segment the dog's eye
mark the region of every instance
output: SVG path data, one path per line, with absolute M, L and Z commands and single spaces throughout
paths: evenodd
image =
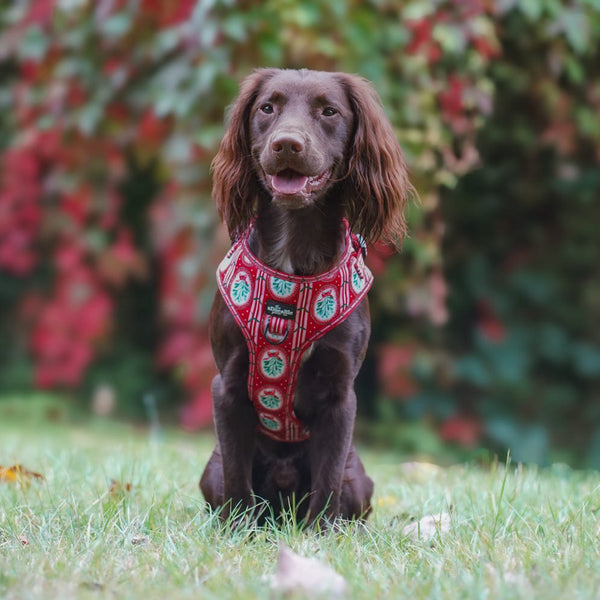
M 274 111 L 273 105 L 269 103 L 266 103 L 262 105 L 261 104 L 260 109 L 261 111 L 266 114 L 272 114 Z
M 331 107 L 327 106 L 329 107 L 325 107 L 322 112 L 322 115 L 328 117 L 334 116 L 338 112 L 335 108 Z

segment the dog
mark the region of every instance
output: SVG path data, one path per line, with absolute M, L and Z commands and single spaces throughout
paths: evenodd
M 337 519 L 365 519 L 370 512 L 373 482 L 367 475 L 352 443 L 357 403 L 353 385 L 364 358 L 371 330 L 367 295 L 373 277 L 363 260 L 367 243 L 400 241 L 407 231 L 403 211 L 411 190 L 403 154 L 372 84 L 357 75 L 307 70 L 257 69 L 244 80 L 229 114 L 228 126 L 213 164 L 213 198 L 234 244 L 217 270 L 218 290 L 210 313 L 209 332 L 218 373 L 212 383 L 213 412 L 217 443 L 199 482 L 205 500 L 226 519 L 236 510 L 248 509 L 264 519 L 265 505 L 274 516 L 291 509 L 299 521 L 309 525 L 331 523 Z

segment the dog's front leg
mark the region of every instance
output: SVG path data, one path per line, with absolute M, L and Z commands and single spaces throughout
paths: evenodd
M 356 409 L 356 397 L 352 387 L 352 379 L 348 362 L 344 354 L 333 348 L 324 349 L 318 348 L 304 366 L 297 387 L 297 413 L 306 424 L 310 432 L 310 437 L 308 441 L 311 483 L 311 491 L 308 513 L 308 522 L 323 521 L 330 521 L 341 515 L 340 499 L 346 462 L 351 445 Z
M 309 453 L 311 476 L 311 494 L 308 515 L 308 522 L 312 523 L 316 521 L 330 522 L 340 515 L 340 501 L 345 467 L 348 454 L 351 445 L 356 407 L 356 397 L 353 390 L 349 390 L 342 398 L 338 398 L 323 408 L 310 425 Z
M 215 377 L 212 388 L 215 426 L 218 442 L 222 456 L 223 474 L 223 517 L 227 518 L 234 510 L 242 510 L 253 506 L 252 485 L 252 464 L 255 442 L 257 422 L 256 415 L 247 393 L 247 368 L 240 368 L 240 364 L 247 364 L 247 352 L 241 351 L 229 361 L 221 376 Z M 239 375 L 245 372 L 246 377 Z

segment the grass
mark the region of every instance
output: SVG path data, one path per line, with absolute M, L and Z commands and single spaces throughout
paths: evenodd
M 361 454 L 376 483 L 375 509 L 365 528 L 352 523 L 322 535 L 299 531 L 291 522 L 280 529 L 225 528 L 205 509 L 196 484 L 213 442 L 210 436 L 167 432 L 158 437 L 125 425 L 97 421 L 77 426 L 65 420 L 54 423 L 15 415 L 8 417 L 0 411 L 0 465 L 19 463 L 44 475 L 44 481 L 0 482 L 0 598 L 13 600 L 34 598 L 213 599 L 270 598 L 269 579 L 275 568 L 278 543 L 284 542 L 297 553 L 325 560 L 347 580 L 352 598 L 408 598 L 412 600 L 442 598 L 558 598 L 598 598 L 600 563 L 600 474 L 576 472 L 563 465 L 544 470 L 495 464 L 486 470 L 470 464 L 444 468 L 418 463 L 405 463 L 401 457 L 362 449 Z M 450 512 L 450 527 L 428 540 L 406 536 L 402 530 L 413 519 Z

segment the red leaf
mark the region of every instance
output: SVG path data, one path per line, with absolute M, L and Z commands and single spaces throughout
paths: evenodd
M 505 325 L 498 316 L 492 304 L 486 300 L 481 300 L 477 303 L 478 323 L 479 330 L 484 337 L 491 342 L 496 343 L 500 343 L 505 340 L 507 334 Z
M 412 365 L 415 352 L 415 347 L 411 345 L 402 346 L 390 344 L 384 344 L 379 347 L 377 368 L 378 374 L 378 378 L 385 393 L 390 396 L 398 398 L 405 398 L 414 395 L 418 390 L 418 385 L 410 372 Z
M 161 143 L 165 137 L 170 127 L 166 120 L 158 118 L 152 109 L 147 109 L 141 119 L 138 130 L 140 140 L 147 143 L 156 145 Z
M 472 449 L 476 446 L 481 438 L 483 428 L 480 421 L 472 417 L 464 416 L 453 416 L 445 421 L 440 432 L 442 438 L 447 442 L 456 443 L 466 448 Z
M 407 22 L 407 27 L 412 34 L 412 38 L 410 43 L 405 50 L 408 54 L 417 54 L 423 46 L 431 41 L 431 36 L 433 25 L 432 19 L 423 18 L 423 19 Z
M 190 17 L 195 5 L 195 0 L 180 0 L 176 1 L 170 0 L 142 0 L 141 9 L 158 22 L 161 27 L 170 27 L 178 24 L 186 20 Z
M 52 18 L 55 6 L 55 0 L 33 0 L 27 13 L 24 19 L 24 23 L 27 25 L 34 24 L 43 26 L 49 24 Z
M 205 389 L 196 394 L 188 403 L 184 405 L 181 411 L 181 425 L 185 430 L 192 431 L 211 424 L 212 422 L 212 403 L 210 389 Z
M 461 116 L 463 111 L 463 92 L 465 85 L 461 79 L 455 75 L 451 75 L 448 80 L 449 87 L 446 91 L 442 92 L 437 96 L 442 110 L 443 116 L 447 121 L 451 121 L 457 117 Z

